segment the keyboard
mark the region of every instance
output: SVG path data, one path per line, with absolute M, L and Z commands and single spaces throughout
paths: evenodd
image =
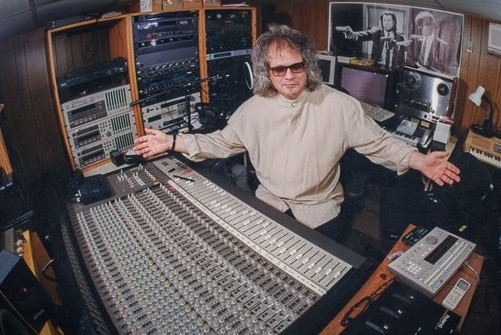
M 393 136 L 403 141 L 412 146 L 418 147 L 427 148 L 430 143 L 432 139 L 433 131 L 429 129 L 424 128 L 417 123 L 406 119 L 402 119 L 399 124 L 398 127 L 394 128 L 382 127 L 385 129 Z
M 469 130 L 467 137 L 464 144 L 464 151 L 468 152 L 474 156 L 481 161 L 497 168 L 501 169 L 501 139 L 494 137 L 490 138 L 484 137 Z
M 404 134 L 400 132 L 396 131 L 392 131 L 387 129 L 388 131 L 391 135 L 392 136 L 399 139 L 412 146 L 417 147 L 417 146 L 419 142 L 420 138 L 416 136 Z
M 364 103 L 362 103 L 362 105 L 367 115 L 373 119 L 377 122 L 383 122 L 391 118 L 395 115 L 393 112 L 386 110 L 381 107 L 377 105 L 373 105 Z

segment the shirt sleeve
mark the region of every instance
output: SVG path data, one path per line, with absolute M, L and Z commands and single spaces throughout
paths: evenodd
M 245 152 L 245 149 L 231 125 L 227 125 L 224 129 L 215 131 L 208 134 L 182 134 L 187 151 L 186 157 L 194 161 L 201 161 L 205 159 L 223 159 Z
M 378 164 L 397 172 L 398 174 L 402 174 L 408 171 L 409 167 L 409 160 L 411 153 L 418 149 L 394 137 L 387 131 L 380 127 L 376 122 L 366 115 L 358 101 L 356 101 L 357 108 L 355 114 L 350 119 L 349 124 L 350 129 L 352 129 L 349 141 L 350 146 L 360 153 L 364 155 L 375 164 Z

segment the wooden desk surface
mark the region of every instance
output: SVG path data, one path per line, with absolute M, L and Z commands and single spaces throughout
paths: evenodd
M 341 333 L 345 327 L 341 325 L 341 321 L 348 310 L 361 299 L 372 294 L 395 278 L 393 274 L 388 270 L 387 266 L 392 261 L 386 256 L 385 258 L 358 292 L 345 306 L 337 315 L 322 331 L 319 335 L 336 335 Z M 473 271 L 463 266 L 436 295 L 433 300 L 439 305 L 460 277 L 462 277 L 472 284 L 454 311 L 456 313 L 461 316 L 461 320 L 459 326 L 461 328 L 469 308 L 475 291 L 478 285 L 478 281 L 476 276 Z M 476 253 L 472 253 L 466 262 L 480 274 L 484 258 Z M 402 241 L 400 237 L 391 250 L 388 255 L 409 249 Z M 411 224 L 407 228 L 402 235 L 402 237 L 416 227 Z

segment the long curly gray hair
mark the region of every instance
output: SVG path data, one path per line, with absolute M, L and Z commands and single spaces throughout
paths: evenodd
M 291 48 L 301 54 L 305 63 L 305 69 L 307 73 L 307 83 L 306 90 L 313 91 L 323 83 L 320 69 L 318 65 L 318 58 L 316 49 L 313 43 L 302 33 L 285 25 L 277 25 L 273 24 L 268 27 L 268 31 L 260 35 L 252 52 L 252 62 L 255 81 L 253 90 L 255 94 L 267 97 L 271 97 L 277 95 L 277 91 L 273 86 L 269 78 L 269 64 L 268 53 L 270 46 L 275 45 L 281 49 Z

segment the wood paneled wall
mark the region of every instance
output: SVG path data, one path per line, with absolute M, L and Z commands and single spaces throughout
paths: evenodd
M 0 101 L 4 104 L 5 128 L 4 136 L 7 143 L 8 153 L 13 167 L 14 181 L 24 188 L 33 182 L 37 182 L 49 174 L 66 179 L 71 172 L 63 146 L 49 84 L 45 46 L 45 32 L 43 28 L 2 41 L 0 45 Z
M 488 21 L 469 15 L 465 15 L 461 62 L 461 67 L 454 118 L 456 135 L 461 134 L 473 124 L 481 124 L 488 110 L 488 106 L 477 107 L 468 100 L 468 95 L 474 91 L 480 84 L 486 88 L 486 94 L 494 104 L 495 110 L 493 124 L 495 129 L 501 130 L 501 58 L 487 53 Z M 289 1 L 267 0 L 265 1 L 253 1 L 257 4 L 262 6 L 262 14 L 261 28 L 265 29 L 266 25 L 273 22 L 289 24 L 295 28 L 303 32 L 314 41 L 319 50 L 326 50 L 328 46 L 328 31 L 329 1 L 322 0 L 314 1 Z M 473 48 L 471 52 L 466 51 L 468 41 L 473 42 Z
M 468 96 L 476 89 L 478 85 L 482 85 L 486 90 L 486 96 L 492 101 L 494 108 L 493 127 L 501 132 L 501 58 L 487 53 L 487 48 L 488 30 L 489 22 L 472 16 L 465 16 L 465 26 L 463 40 L 460 80 L 461 85 L 458 94 L 458 102 L 456 110 L 457 116 L 455 120 L 459 127 L 463 130 L 476 123 L 482 123 L 484 111 L 488 111 L 488 106 L 482 105 L 480 109 L 468 100 Z M 468 42 L 473 42 L 473 48 L 471 52 L 466 51 Z

